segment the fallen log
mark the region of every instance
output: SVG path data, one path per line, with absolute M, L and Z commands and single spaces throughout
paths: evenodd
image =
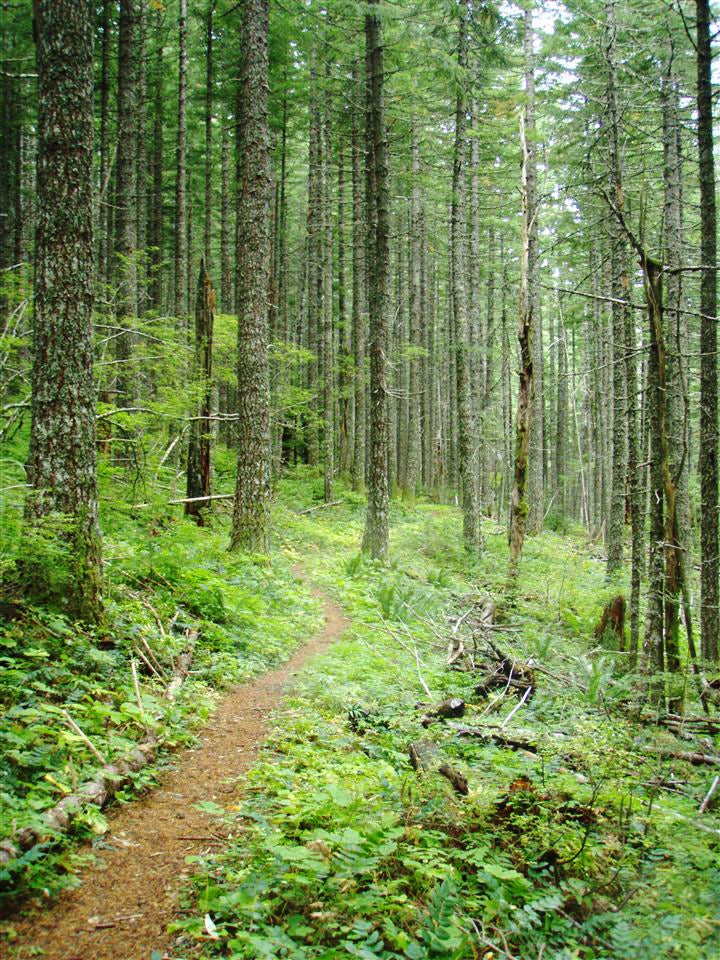
M 323 509 L 341 505 L 346 501 L 343 500 L 337 500 L 335 501 L 327 502 L 308 508 L 298 511 L 298 515 L 307 515 Z
M 0 863 L 6 863 L 19 857 L 27 849 L 51 839 L 57 834 L 68 830 L 74 819 L 84 806 L 95 806 L 102 808 L 113 795 L 131 780 L 131 775 L 154 760 L 159 743 L 154 735 L 138 746 L 126 757 L 107 764 L 100 769 L 94 778 L 83 783 L 76 792 L 67 796 L 43 815 L 41 824 L 22 828 L 11 838 L 0 840 Z
M 460 698 L 456 697 L 447 699 L 430 710 L 426 712 L 421 721 L 423 726 L 428 727 L 435 720 L 458 718 L 464 715 L 466 706 L 465 701 Z
M 513 750 L 524 750 L 533 754 L 538 754 L 538 747 L 536 741 L 531 736 L 520 733 L 510 735 L 497 729 L 478 727 L 463 727 L 455 724 L 456 730 L 456 735 L 460 737 L 468 737 L 479 738 Z
M 463 775 L 448 763 L 444 762 L 439 767 L 437 772 L 449 781 L 457 793 L 466 796 L 469 794 L 469 788 L 467 780 Z
M 653 747 L 645 747 L 649 752 L 672 759 L 680 759 L 695 765 L 711 765 L 720 766 L 720 756 L 690 751 L 675 751 L 669 748 Z
M 446 778 L 451 784 L 457 793 L 468 796 L 469 790 L 467 780 L 460 772 L 442 758 L 439 748 L 431 741 L 420 739 L 411 743 L 409 747 L 409 757 L 411 765 L 417 772 L 426 773 L 434 772 Z
M 75 818 L 85 806 L 96 806 L 101 809 L 120 789 L 131 781 L 132 775 L 154 760 L 161 743 L 152 729 L 146 740 L 134 748 L 129 754 L 110 763 L 104 763 L 93 778 L 81 784 L 77 791 L 65 797 L 49 810 L 44 813 L 40 824 L 24 827 L 11 836 L 0 840 L 0 864 L 5 864 L 21 856 L 23 852 L 36 845 L 43 843 L 68 830 Z M 189 647 L 179 658 L 172 678 L 165 691 L 164 697 L 171 701 L 176 697 L 189 672 L 194 644 L 199 631 L 186 631 Z M 75 724 L 71 721 L 73 728 L 81 733 Z M 66 721 L 72 719 L 66 714 Z

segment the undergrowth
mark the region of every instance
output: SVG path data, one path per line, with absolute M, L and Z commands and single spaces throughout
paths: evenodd
M 332 649 L 314 662 L 276 720 L 272 740 L 248 778 L 243 802 L 226 812 L 227 849 L 208 858 L 191 858 L 199 870 L 177 930 L 180 955 L 243 958 L 527 958 L 633 960 L 716 957 L 719 946 L 718 818 L 696 813 L 713 777 L 683 762 L 663 760 L 652 752 L 654 745 L 679 745 L 670 734 L 637 722 L 628 706 L 633 690 L 620 654 L 592 649 L 592 631 L 604 603 L 618 585 L 606 586 L 603 564 L 578 540 L 549 533 L 527 542 L 520 589 L 512 604 L 505 603 L 497 642 L 512 655 L 539 664 L 537 691 L 507 725 L 530 749 L 511 749 L 459 734 L 449 723 L 421 724 L 429 686 L 433 702 L 459 695 L 469 704 L 462 725 L 502 721 L 518 703 L 516 696 L 501 697 L 488 714 L 489 699 L 475 694 L 476 676 L 444 669 L 446 646 L 437 636 L 472 600 L 488 593 L 502 597 L 506 559 L 505 531 L 486 524 L 486 557 L 472 562 L 462 548 L 457 511 L 431 503 L 393 509 L 391 563 L 386 568 L 357 555 L 363 512 L 349 493 L 344 506 L 304 515 L 281 506 L 279 525 L 287 555 L 302 558 L 310 573 L 352 616 L 352 627 Z M 469 794 L 460 797 L 441 776 L 416 773 L 409 764 L 408 745 L 419 738 L 430 739 L 468 780 Z M 294 483 L 280 493 L 285 504 L 314 496 L 314 486 Z
M 41 822 L 42 814 L 92 776 L 101 764 L 97 754 L 109 762 L 122 757 L 153 728 L 163 746 L 157 762 L 135 773 L 131 784 L 118 792 L 116 801 L 123 802 L 155 782 L 158 768 L 172 761 L 171 749 L 192 742 L 195 728 L 208 718 L 222 688 L 248 679 L 287 657 L 318 626 L 320 606 L 297 581 L 284 557 L 262 558 L 228 553 L 228 533 L 222 521 L 202 530 L 164 503 L 168 494 L 145 507 L 131 508 L 119 498 L 104 514 L 105 620 L 95 631 L 69 619 L 61 609 L 33 606 L 8 596 L 0 603 L 0 743 L 0 839 L 11 838 L 21 828 Z M 75 819 L 72 838 L 51 833 L 46 840 L 0 868 L 0 903 L 30 893 L 51 894 L 74 881 L 80 855 L 71 839 L 99 837 L 106 831 L 105 814 L 93 806 L 83 808 Z M 0 520 L 5 537 L 0 565 L 8 568 L 27 542 L 20 540 L 19 511 L 6 502 Z M 163 696 L 178 658 L 197 633 L 191 671 L 174 702 Z M 39 542 L 33 545 L 43 562 L 63 563 L 62 551 L 56 544 Z M 69 723 L 69 716 L 93 745 L 95 754 Z M 132 677 L 132 660 L 139 676 L 139 703 Z

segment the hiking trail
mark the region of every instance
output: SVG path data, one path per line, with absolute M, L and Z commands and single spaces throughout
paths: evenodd
M 242 796 L 242 784 L 236 780 L 252 766 L 268 733 L 268 715 L 280 705 L 292 681 L 305 662 L 335 641 L 349 624 L 338 606 L 312 586 L 309 591 L 323 602 L 325 622 L 320 632 L 282 665 L 227 693 L 213 716 L 200 731 L 198 745 L 178 753 L 175 764 L 160 774 L 160 785 L 141 798 L 108 810 L 109 829 L 103 838 L 108 847 L 97 852 L 97 862 L 80 871 L 81 884 L 75 889 L 62 892 L 47 908 L 34 909 L 13 923 L 17 936 L 12 945 L 13 955 L 23 960 L 34 955 L 32 948 L 44 950 L 43 960 L 149 960 L 154 950 L 164 957 L 172 957 L 172 939 L 165 930 L 176 915 L 176 896 L 192 871 L 184 858 L 223 847 L 223 837 L 215 833 L 218 819 L 195 806 L 208 799 L 226 807 Z

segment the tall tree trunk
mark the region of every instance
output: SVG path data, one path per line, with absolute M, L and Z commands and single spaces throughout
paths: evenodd
M 366 325 L 365 308 L 365 278 L 366 274 L 365 255 L 366 240 L 365 233 L 365 218 L 363 214 L 363 192 L 361 174 L 362 147 L 360 133 L 360 111 L 353 105 L 351 134 L 352 140 L 352 256 L 353 276 L 352 299 L 352 320 L 354 363 L 354 424 L 352 486 L 356 492 L 365 488 L 365 445 L 366 427 L 365 404 L 366 381 L 365 368 L 365 329 Z M 353 67 L 353 81 L 355 89 L 359 89 L 360 73 L 356 62 Z
M 612 482 L 607 539 L 607 572 L 609 576 L 619 571 L 623 562 L 623 552 L 627 466 L 626 380 L 625 373 L 625 323 L 622 302 L 628 288 L 623 284 L 626 253 L 626 244 L 620 227 L 612 211 L 608 214 L 611 247 L 612 345 L 613 419 L 612 444 Z M 621 212 L 624 205 L 619 149 L 619 136 L 616 79 L 616 35 L 615 0 L 606 0 L 606 42 L 605 57 L 606 61 L 607 139 L 609 187 L 612 204 Z
M 718 634 L 720 622 L 718 579 L 720 568 L 720 547 L 718 535 L 718 392 L 717 369 L 717 278 L 716 199 L 713 133 L 711 15 L 709 0 L 696 0 L 697 58 L 697 91 L 701 236 L 700 257 L 702 267 L 700 297 L 700 351 L 701 355 L 699 464 L 701 505 L 701 641 L 703 658 L 715 664 L 718 660 Z
M 560 520 L 560 528 L 564 530 L 567 519 L 566 487 L 567 453 L 568 388 L 567 346 L 565 330 L 561 315 L 559 314 L 556 344 L 557 364 L 556 394 L 557 404 L 555 422 L 555 471 L 557 506 L 557 513 Z
M 510 504 L 509 547 L 509 575 L 511 580 L 517 578 L 522 554 L 528 510 L 526 497 L 529 439 L 533 390 L 533 358 L 532 345 L 534 304 L 529 282 L 529 268 L 533 254 L 533 239 L 530 227 L 536 211 L 531 204 L 531 195 L 528 190 L 528 170 L 531 164 L 523 116 L 521 116 L 520 127 L 522 154 L 521 185 L 522 225 L 521 269 L 520 274 L 520 317 L 518 338 L 520 347 L 520 364 L 515 436 L 514 481 Z
M 370 464 L 367 514 L 362 546 L 374 559 L 385 559 L 388 551 L 389 521 L 389 496 L 387 466 L 388 452 L 388 434 L 386 388 L 390 246 L 389 241 L 389 179 L 383 95 L 384 77 L 381 20 L 374 12 L 365 17 L 367 60 L 369 68 L 368 153 L 367 161 L 372 167 L 372 188 L 369 194 L 371 244 L 369 320 L 370 326 Z M 379 7 L 379 0 L 370 0 L 370 8 Z
M 143 315 L 147 307 L 147 270 L 145 254 L 147 247 L 147 203 L 148 199 L 147 164 L 148 157 L 147 140 L 147 14 L 144 3 L 140 3 L 138 7 L 137 28 L 137 110 L 136 133 L 136 158 L 135 162 L 136 178 L 135 200 L 136 208 L 136 247 L 139 254 L 136 265 L 137 277 L 137 286 L 138 316 Z
M 482 547 L 482 532 L 479 519 L 478 498 L 478 477 L 474 411 L 472 401 L 471 364 L 468 347 L 468 326 L 465 257 L 465 219 L 463 215 L 465 192 L 465 158 L 466 102 L 464 88 L 467 65 L 467 32 L 468 0 L 460 0 L 460 16 L 457 60 L 460 76 L 455 115 L 455 137 L 451 223 L 452 290 L 456 340 L 458 431 L 458 478 L 461 486 L 463 511 L 463 535 L 466 547 L 476 551 Z
M 163 82 L 164 78 L 163 47 L 159 43 L 156 53 L 156 67 L 154 79 L 154 111 L 153 134 L 152 173 L 153 178 L 152 201 L 149 214 L 149 237 L 151 274 L 150 295 L 152 308 L 159 313 L 163 308 L 164 197 L 163 191 L 164 175 L 164 93 Z
M 325 503 L 333 500 L 335 427 L 334 414 L 334 342 L 333 319 L 333 237 L 332 214 L 332 140 L 331 99 L 328 92 L 326 98 L 322 137 L 322 164 L 323 168 L 321 182 L 322 197 L 321 210 L 321 260 L 320 275 L 323 286 L 322 297 L 322 342 L 323 440 L 324 488 Z
M 93 192 L 92 187 L 94 83 L 93 55 L 94 15 L 91 0 L 35 0 L 39 105 L 38 130 L 38 221 L 36 238 L 31 440 L 28 472 L 32 490 L 26 502 L 26 521 L 33 527 L 59 513 L 70 520 L 63 533 L 68 542 L 68 565 L 45 586 L 55 602 L 62 603 L 68 613 L 96 623 L 101 617 L 101 545 L 98 521 L 95 433 L 95 391 L 93 377 L 93 336 L 92 319 L 94 296 Z M 48 573 L 29 566 L 26 573 L 35 579 Z
M 116 234 L 115 248 L 118 261 L 117 319 L 122 331 L 116 339 L 116 357 L 119 362 L 116 383 L 117 401 L 120 406 L 129 401 L 132 380 L 129 365 L 132 349 L 132 341 L 129 328 L 138 311 L 136 257 L 137 240 L 136 201 L 137 180 L 136 176 L 138 103 L 136 37 L 138 10 L 137 0 L 121 0 L 119 29 L 118 96 L 118 132 L 116 210 L 115 218 Z
M 110 229 L 109 212 L 110 146 L 110 81 L 109 77 L 110 63 L 110 16 L 111 0 L 103 0 L 102 12 L 100 102 L 100 160 L 98 230 L 98 274 L 100 279 L 107 284 L 110 280 L 110 250 L 111 244 L 109 234 Z
M 188 272 L 187 219 L 187 81 L 188 64 L 187 43 L 187 0 L 179 0 L 178 39 L 179 52 L 178 69 L 178 102 L 176 148 L 175 221 L 175 260 L 174 283 L 175 316 L 181 326 L 185 326 L 187 319 L 187 276 Z
M 237 226 L 238 400 L 238 433 L 240 448 L 230 548 L 265 553 L 269 547 L 270 503 L 271 436 L 270 431 L 267 305 L 270 265 L 270 169 L 268 115 L 268 0 L 246 0 L 243 12 L 243 47 L 238 118 L 239 194 Z
M 221 162 L 221 175 L 222 179 L 221 194 L 221 230 L 220 245 L 221 267 L 221 300 L 222 310 L 225 314 L 232 312 L 234 306 L 232 294 L 231 238 L 230 215 L 230 149 L 229 128 L 225 124 L 223 131 Z
M 421 444 L 421 418 L 417 414 L 420 398 L 421 378 L 418 351 L 422 347 L 421 334 L 421 312 L 422 308 L 421 269 L 422 250 L 421 245 L 421 224 L 422 216 L 420 208 L 419 187 L 420 168 L 417 132 L 414 126 L 411 135 L 411 173 L 412 179 L 410 209 L 409 282 L 409 340 L 410 354 L 408 376 L 408 390 L 410 409 L 408 421 L 406 470 L 406 484 L 407 496 L 413 501 L 418 486 Z
M 199 391 L 199 399 L 191 425 L 188 452 L 186 497 L 190 500 L 202 497 L 209 497 L 211 492 L 211 465 L 212 413 L 213 386 L 212 382 L 213 332 L 215 308 L 215 293 L 204 260 L 201 260 L 195 311 L 195 346 L 194 381 Z M 199 526 L 204 525 L 204 508 L 208 505 L 200 502 L 186 502 L 185 514 L 194 517 Z
M 214 14 L 217 0 L 210 0 L 206 16 L 206 77 L 205 100 L 205 164 L 204 177 L 205 181 L 203 250 L 206 270 L 212 276 L 213 173 L 212 135 L 213 121 L 213 96 L 214 74 L 213 48 L 214 30 Z
M 308 281 L 307 314 L 307 346 L 312 356 L 307 369 L 307 385 L 311 398 L 305 432 L 308 464 L 315 466 L 320 460 L 319 422 L 322 415 L 322 408 L 318 395 L 321 389 L 320 378 L 322 367 L 324 304 L 325 287 L 323 280 L 324 261 L 322 256 L 324 238 L 322 221 L 323 195 L 322 140 L 322 126 L 320 110 L 316 94 L 310 106 L 307 231 Z
M 350 471 L 352 458 L 351 440 L 353 435 L 353 399 L 349 374 L 352 354 L 352 331 L 347 314 L 345 232 L 345 166 L 343 149 L 338 150 L 337 199 L 338 325 L 339 329 L 340 347 L 338 370 L 338 396 L 339 414 L 338 419 L 339 441 L 339 470 L 346 476 Z
M 534 39 L 532 0 L 525 7 L 524 30 L 524 63 L 526 104 L 525 113 L 527 206 L 530 213 L 527 226 L 528 232 L 528 295 L 532 303 L 532 333 L 530 344 L 533 355 L 533 376 L 534 384 L 530 395 L 531 413 L 528 428 L 528 496 L 525 501 L 527 512 L 526 526 L 530 533 L 540 533 L 544 517 L 545 433 L 545 413 L 542 324 L 540 307 L 538 223 L 536 146 Z

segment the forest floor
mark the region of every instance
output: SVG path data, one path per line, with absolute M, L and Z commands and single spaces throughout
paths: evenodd
M 229 692 L 208 724 L 201 730 L 197 745 L 180 753 L 157 787 L 136 802 L 113 808 L 99 858 L 77 875 L 80 885 L 62 892 L 49 906 L 34 910 L 13 924 L 13 953 L 20 957 L 40 955 L 46 960 L 142 960 L 169 947 L 168 925 L 174 918 L 179 887 L 187 881 L 189 870 L 186 858 L 222 844 L 222 833 L 218 833 L 217 806 L 229 807 L 240 800 L 239 777 L 252 766 L 268 730 L 268 717 L 279 705 L 298 671 L 339 637 L 348 624 L 338 606 L 314 589 L 310 591 L 322 601 L 325 623 L 320 633 L 297 651 L 285 664 Z
M 200 960 L 338 960 L 349 957 L 388 960 L 708 960 L 720 955 L 720 810 L 708 798 L 718 763 L 690 762 L 689 753 L 718 758 L 720 738 L 702 715 L 691 677 L 655 679 L 685 695 L 688 718 L 678 722 L 649 708 L 646 682 L 629 668 L 627 654 L 592 634 L 605 604 L 628 584 L 621 578 L 608 584 L 602 552 L 578 530 L 545 533 L 526 542 L 519 583 L 508 589 L 506 529 L 486 519 L 484 556 L 471 558 L 462 546 L 460 511 L 448 503 L 392 501 L 390 561 L 380 565 L 359 554 L 364 499 L 338 484 L 336 507 L 321 508 L 322 478 L 299 471 L 280 481 L 275 511 L 275 545 L 271 560 L 227 554 L 228 517 L 218 510 L 210 528 L 198 529 L 158 501 L 146 512 L 113 510 L 105 524 L 109 618 L 114 624 L 114 646 L 107 651 L 53 613 L 32 608 L 23 623 L 0 621 L 0 637 L 12 666 L 0 680 L 6 707 L 0 733 L 8 741 L 0 814 L 22 826 L 88 775 L 98 763 L 78 738 L 63 732 L 58 716 L 63 705 L 105 754 L 115 757 L 143 736 L 148 716 L 155 719 L 169 748 L 104 814 L 85 810 L 70 839 L 57 837 L 0 870 L 0 879 L 17 897 L 5 905 L 5 945 L 12 959 Z M 172 707 L 161 696 L 167 677 L 141 674 L 141 706 L 135 704 L 127 665 L 144 637 L 168 672 L 183 643 L 174 622 L 200 629 L 193 670 Z M 517 682 L 487 687 L 488 672 L 499 666 L 499 650 Z M 284 698 L 285 681 L 331 636 L 338 639 L 298 673 Z M 220 707 L 193 750 L 178 754 L 213 709 Z M 420 740 L 430 759 L 426 770 L 414 770 L 409 756 Z M 466 654 L 448 667 L 448 639 L 461 636 Z M 435 707 L 450 697 L 462 701 L 461 716 L 445 717 Z M 324 598 L 322 604 L 292 572 L 297 563 Z M 478 621 L 489 600 L 497 607 L 491 630 Z M 453 782 L 438 774 L 441 762 L 458 776 Z M 35 903 L 36 913 L 24 914 L 13 905 Z M 106 867 L 82 865 L 91 855 Z

